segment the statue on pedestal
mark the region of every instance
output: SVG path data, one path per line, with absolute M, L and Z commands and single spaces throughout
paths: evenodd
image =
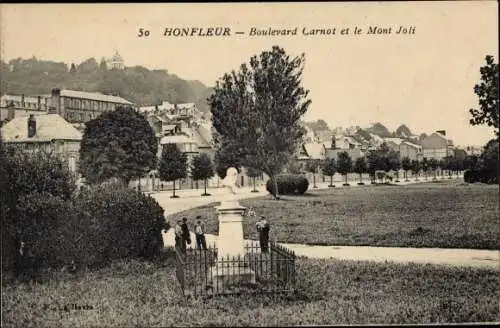
M 227 169 L 226 173 L 226 177 L 223 181 L 223 185 L 229 188 L 233 194 L 237 194 L 238 193 L 240 189 L 238 184 L 237 183 L 238 175 L 238 171 L 235 167 L 231 167 Z

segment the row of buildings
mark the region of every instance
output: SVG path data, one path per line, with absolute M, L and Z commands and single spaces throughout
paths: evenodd
M 336 158 L 339 152 L 347 152 L 353 160 L 366 156 L 367 152 L 378 147 L 384 142 L 391 150 L 398 152 L 401 158 L 407 157 L 411 160 L 417 160 L 421 161 L 423 158 L 440 160 L 448 156 L 463 156 L 480 152 L 480 149 L 471 148 L 465 149 L 455 146 L 452 140 L 447 138 L 446 131 L 440 130 L 432 133 L 417 142 L 411 138 L 399 138 L 395 137 L 385 138 L 370 133 L 371 139 L 367 140 L 360 137 L 353 132 L 352 135 L 335 135 L 335 133 L 330 133 L 331 141 L 321 142 L 321 138 L 310 129 L 306 127 L 306 134 L 304 142 L 300 147 L 298 151 L 300 159 L 304 160 L 309 159 L 317 159 Z
M 5 95 L 0 98 L 0 121 L 6 122 L 2 128 L 2 135 L 5 143 L 12 144 L 28 149 L 52 149 L 67 161 L 72 171 L 77 173 L 78 167 L 79 149 L 85 122 L 95 118 L 103 112 L 113 110 L 118 106 L 127 106 L 142 113 L 146 118 L 155 132 L 158 142 L 158 157 L 160 158 L 163 147 L 168 144 L 176 144 L 180 150 L 188 155 L 188 160 L 201 153 L 205 153 L 213 158 L 215 153 L 212 138 L 212 130 L 210 113 L 201 113 L 194 103 L 174 104 L 164 101 L 161 105 L 141 107 L 121 97 L 98 93 L 61 89 L 53 89 L 50 95 Z M 446 137 L 445 131 L 436 131 L 422 140 L 419 144 L 413 143 L 411 139 L 391 138 L 381 138 L 373 134 L 370 143 L 352 135 L 332 135 L 330 142 L 318 142 L 317 137 L 309 128 L 297 151 L 297 160 L 304 162 L 313 159 L 337 158 L 338 153 L 347 151 L 353 160 L 365 156 L 367 152 L 385 142 L 390 148 L 398 152 L 401 157 L 420 160 L 425 157 L 441 159 L 449 155 L 457 155 L 461 150 L 453 146 L 453 142 Z M 243 171 L 239 178 L 240 185 L 246 185 L 250 182 Z

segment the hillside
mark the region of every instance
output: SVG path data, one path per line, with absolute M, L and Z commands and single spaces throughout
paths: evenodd
M 35 58 L 27 59 L 18 58 L 7 62 L 1 61 L 0 74 L 0 94 L 8 93 L 33 95 L 42 94 L 49 94 L 54 87 L 118 95 L 139 105 L 152 105 L 159 104 L 165 100 L 173 103 L 194 102 L 199 106 L 200 110 L 205 112 L 209 109 L 205 101 L 212 89 L 206 87 L 201 81 L 187 81 L 173 74 L 169 74 L 166 70 L 150 70 L 142 66 L 126 67 L 122 70 L 108 70 L 103 63 L 99 64 L 93 57 L 77 65 L 73 64 L 69 66 L 63 62 L 41 61 Z

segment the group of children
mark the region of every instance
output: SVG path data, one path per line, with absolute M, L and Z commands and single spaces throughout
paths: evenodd
M 187 222 L 187 218 L 183 216 L 182 220 L 178 220 L 175 229 L 175 242 L 176 248 L 180 248 L 183 253 L 186 254 L 187 246 L 192 244 L 189 228 Z M 269 249 L 269 237 L 270 225 L 267 219 L 262 215 L 258 221 L 257 220 L 256 226 L 259 236 L 259 241 L 261 250 L 263 253 L 267 253 Z M 205 227 L 201 216 L 197 216 L 194 231 L 196 239 L 196 248 L 206 250 L 207 248 L 205 233 Z M 253 210 L 250 211 L 254 214 Z

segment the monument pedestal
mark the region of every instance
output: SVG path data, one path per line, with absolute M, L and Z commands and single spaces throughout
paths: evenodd
M 218 287 L 227 288 L 234 284 L 255 284 L 255 272 L 250 269 L 247 265 L 243 265 L 243 259 L 245 255 L 245 248 L 243 234 L 243 228 L 242 224 L 245 207 L 243 207 L 236 201 L 230 202 L 222 202 L 220 206 L 216 207 L 219 221 L 219 235 L 217 243 L 218 250 L 217 263 L 211 269 L 211 275 L 215 281 L 213 283 L 218 285 Z

